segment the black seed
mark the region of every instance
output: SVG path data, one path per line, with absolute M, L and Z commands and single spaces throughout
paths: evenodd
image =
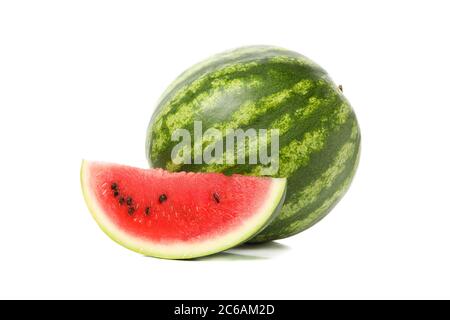
M 147 217 L 150 213 L 150 207 L 146 207 L 145 210 L 145 215 L 147 215 Z
M 338 89 L 342 92 L 343 92 L 343 86 L 342 85 L 338 85 Z
M 113 190 L 117 190 L 118 187 L 116 183 L 112 183 L 111 185 L 111 189 Z
M 213 195 L 213 197 L 216 203 L 220 203 L 220 197 L 218 193 L 214 192 Z
M 135 211 L 135 208 L 133 207 L 129 207 L 128 209 L 128 213 L 129 215 L 133 215 Z
M 117 197 L 119 194 L 119 192 L 118 191 L 114 191 L 113 195 L 115 196 L 113 197 Z
M 160 195 L 159 200 L 160 203 L 162 203 L 166 201 L 167 200 L 167 196 L 165 194 L 161 194 L 163 195 Z
M 131 197 L 127 197 L 126 202 L 128 206 L 131 206 L 133 201 Z
M 120 197 L 119 200 L 119 204 L 122 205 L 123 205 L 125 201 L 124 197 Z

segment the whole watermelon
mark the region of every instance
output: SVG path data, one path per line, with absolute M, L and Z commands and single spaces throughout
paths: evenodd
M 250 46 L 221 53 L 188 69 L 173 82 L 162 96 L 148 128 L 146 151 L 151 166 L 164 168 L 171 171 L 193 171 L 235 173 L 257 175 L 264 174 L 265 163 L 249 164 L 249 160 L 242 164 L 219 162 L 204 164 L 194 160 L 199 149 L 184 150 L 192 161 L 181 163 L 172 159 L 172 150 L 180 142 L 172 137 L 174 131 L 181 128 L 188 130 L 194 139 L 194 121 L 201 121 L 203 129 L 216 128 L 222 132 L 228 129 L 277 129 L 279 133 L 278 170 L 272 176 L 288 178 L 287 195 L 280 216 L 251 241 L 263 242 L 292 236 L 310 227 L 323 218 L 336 204 L 347 191 L 357 167 L 360 150 L 360 130 L 353 110 L 339 88 L 321 67 L 298 53 L 271 46 Z M 246 145 L 246 158 L 253 151 Z

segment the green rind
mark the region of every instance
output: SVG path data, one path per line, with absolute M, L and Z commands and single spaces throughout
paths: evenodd
M 263 230 L 265 231 L 257 235 L 249 241 L 255 243 L 268 241 L 277 239 L 281 239 L 289 237 L 299 233 L 311 227 L 322 219 L 333 209 L 348 190 L 353 179 L 359 162 L 360 153 L 360 149 L 359 147 L 357 153 L 353 154 L 352 159 L 347 162 L 343 171 L 339 174 L 339 178 L 329 187 L 321 191 L 323 195 L 304 210 L 300 211 L 294 216 L 288 219 L 279 220 L 273 223 Z
M 81 165 L 80 178 L 83 196 L 92 216 L 104 233 L 114 241 L 128 249 L 147 256 L 165 259 L 191 259 L 205 256 L 217 253 L 223 251 L 245 242 L 252 238 L 270 224 L 280 212 L 286 193 L 286 179 L 274 179 L 272 185 L 273 190 L 269 196 L 273 198 L 265 203 L 267 204 L 263 209 L 260 219 L 251 224 L 251 228 L 247 229 L 242 232 L 234 232 L 238 236 L 227 239 L 222 242 L 217 239 L 205 241 L 203 243 L 183 244 L 181 247 L 180 244 L 155 245 L 149 241 L 138 240 L 131 236 L 127 235 L 125 231 L 117 229 L 105 216 L 90 191 L 88 172 L 89 162 L 84 160 Z M 180 251 L 177 247 L 183 248 Z
M 258 46 L 243 48 L 220 54 L 195 66 L 184 73 L 170 86 L 161 99 L 149 125 L 146 146 L 147 156 L 151 166 L 164 168 L 173 171 L 204 171 L 260 175 L 260 166 L 242 165 L 175 165 L 171 163 L 170 152 L 175 144 L 169 140 L 171 131 L 177 126 L 192 131 L 193 120 L 202 120 L 206 128 L 212 127 L 222 130 L 229 127 L 264 129 L 280 128 L 281 164 L 277 177 L 288 177 L 288 189 L 285 204 L 279 217 L 267 228 L 251 241 L 260 242 L 287 237 L 307 229 L 325 216 L 336 204 L 349 187 L 357 167 L 360 148 L 360 131 L 354 112 L 342 93 L 322 68 L 302 55 L 279 48 Z M 343 161 L 335 168 L 333 164 L 337 157 Z M 328 171 L 329 175 L 319 179 Z M 322 186 L 316 181 L 323 181 Z
M 188 87 L 197 81 L 204 82 L 206 86 L 210 86 L 214 79 L 204 77 L 225 68 L 232 68 L 238 65 L 253 64 L 257 59 L 261 61 L 278 57 L 282 57 L 293 60 L 291 62 L 297 61 L 301 64 L 314 70 L 318 77 L 322 77 L 327 78 L 326 72 L 313 62 L 300 54 L 282 48 L 260 45 L 262 46 L 252 46 L 239 48 L 218 54 L 206 60 L 195 65 L 184 72 L 168 87 L 161 97 L 153 114 L 147 130 L 146 153 L 148 159 L 151 166 L 156 167 L 164 167 L 164 160 L 167 161 L 171 158 L 166 155 L 160 163 L 156 163 L 152 165 L 151 150 L 151 146 L 153 139 L 152 135 L 154 130 L 153 126 L 158 119 L 165 115 L 165 107 L 170 100 L 179 100 L 174 96 Z M 277 93 L 277 87 L 275 86 L 272 91 Z M 245 76 L 245 72 L 240 71 L 242 76 Z M 254 72 L 249 72 L 250 78 Z M 220 79 L 222 75 L 221 73 L 218 78 Z M 203 120 L 208 117 L 204 117 Z

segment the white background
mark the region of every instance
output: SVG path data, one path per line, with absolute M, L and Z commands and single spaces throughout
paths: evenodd
M 450 85 L 449 8 L 446 1 L 276 1 L 2 1 L 0 5 L 0 199 L 0 298 L 395 298 L 450 298 L 450 274 L 449 145 Z M 103 234 L 90 216 L 82 198 L 79 181 L 79 169 L 82 158 L 105 160 L 147 167 L 144 149 L 146 127 L 156 101 L 165 88 L 181 71 L 212 54 L 231 48 L 251 44 L 272 44 L 298 51 L 320 63 L 343 88 L 359 118 L 363 135 L 361 164 L 350 191 L 328 217 L 311 229 L 297 236 L 267 246 L 239 249 L 196 261 L 167 261 L 144 257 L 118 246 Z

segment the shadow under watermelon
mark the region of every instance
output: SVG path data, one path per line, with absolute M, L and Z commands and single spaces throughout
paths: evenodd
M 269 259 L 274 258 L 290 250 L 290 247 L 284 244 L 277 242 L 265 242 L 267 243 L 249 244 L 246 243 L 232 249 L 209 256 L 193 259 L 189 261 L 230 261 L 243 260 L 241 261 L 250 260 L 265 260 Z

